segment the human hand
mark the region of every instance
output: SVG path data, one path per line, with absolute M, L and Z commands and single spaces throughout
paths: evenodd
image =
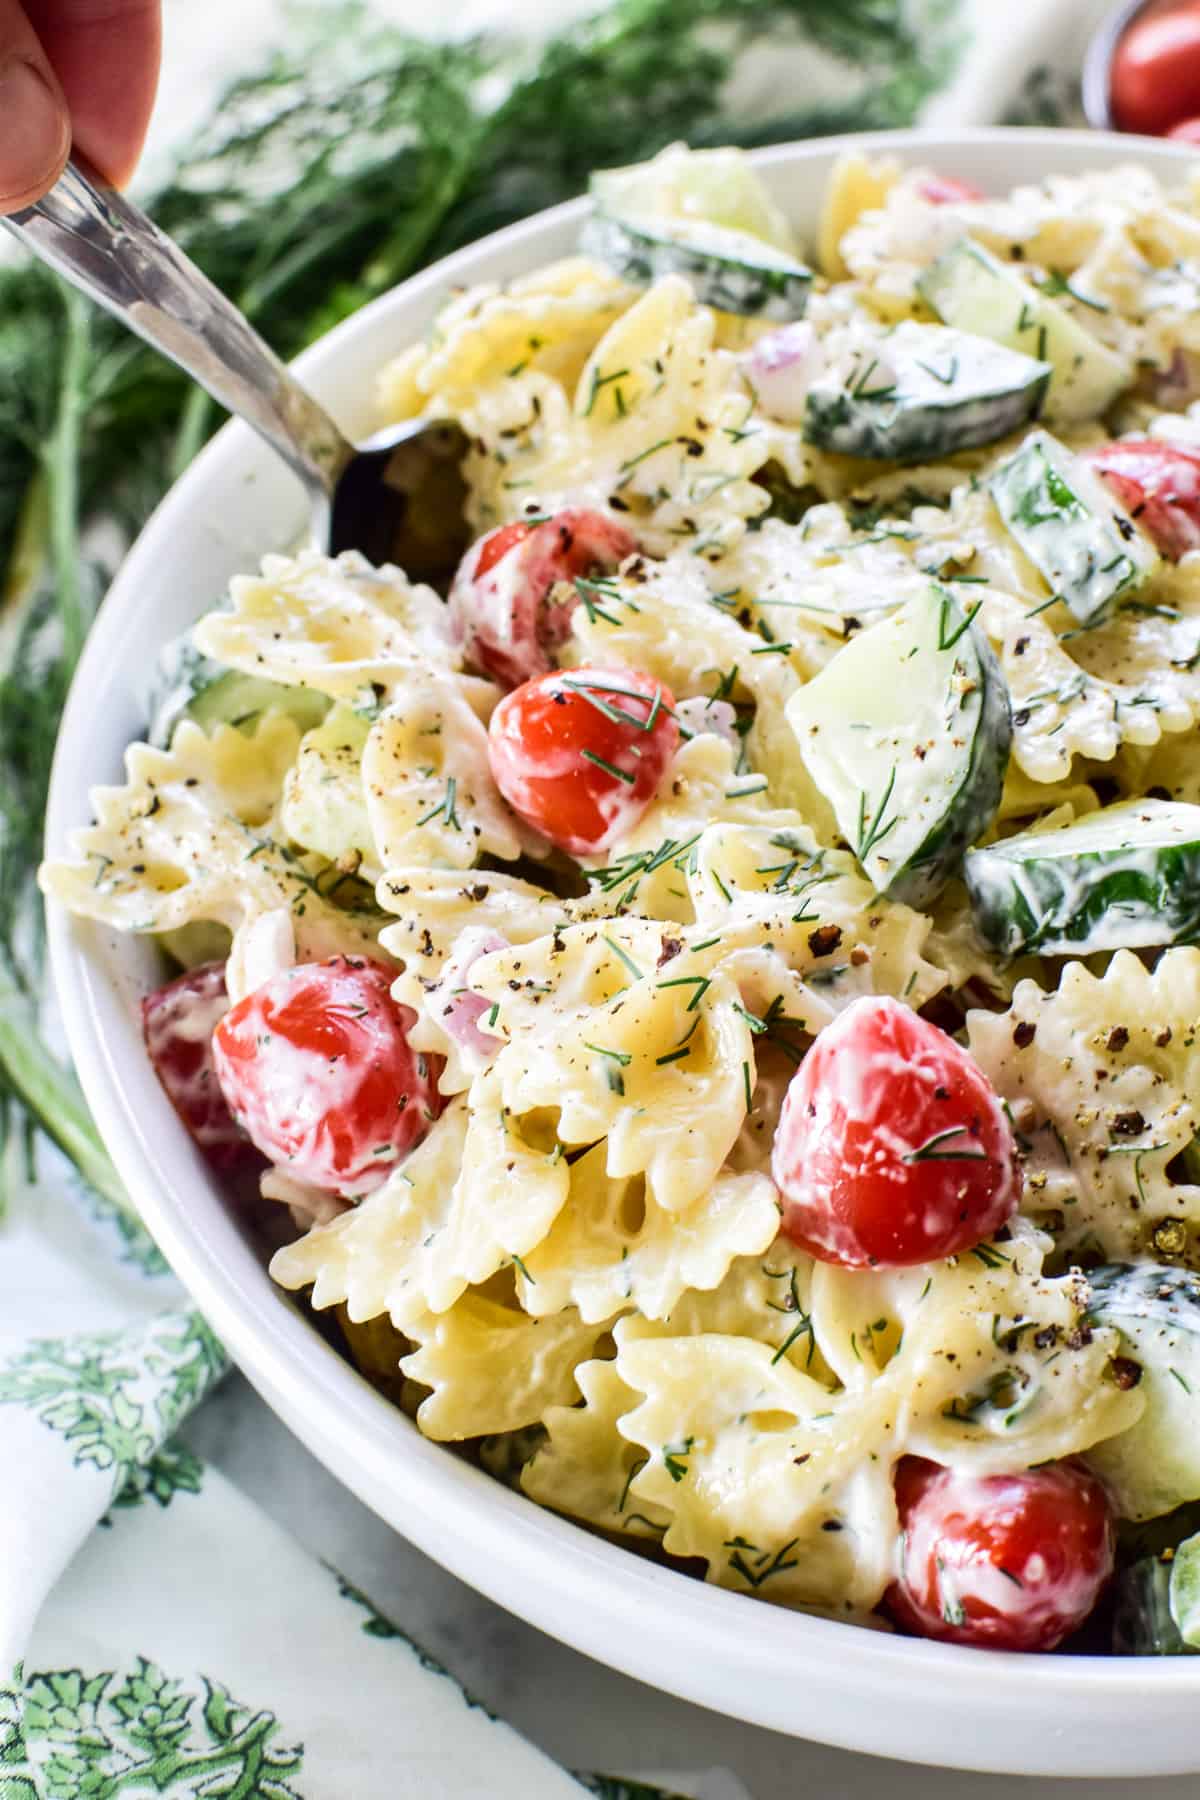
M 118 185 L 128 179 L 136 163 L 153 105 L 160 55 L 160 0 L 18 0 L 0 0 L 0 213 L 15 211 L 34 202 L 58 178 L 73 144 L 102 175 Z

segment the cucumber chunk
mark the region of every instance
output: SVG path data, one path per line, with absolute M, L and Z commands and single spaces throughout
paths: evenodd
M 797 247 L 785 213 L 776 205 L 744 152 L 734 147 L 692 150 L 684 143 L 674 143 L 644 163 L 593 172 L 588 189 L 598 209 L 611 216 L 667 219 L 715 226 L 749 235 L 791 255 Z
M 1007 689 L 987 640 L 948 589 L 934 583 L 885 621 L 851 640 L 787 705 L 787 718 L 811 777 L 832 805 L 839 827 L 863 869 L 882 893 L 924 907 L 956 869 L 966 848 L 988 826 L 998 806 L 1008 760 L 1012 729 Z
M 589 186 L 595 209 L 581 236 L 581 248 L 635 284 L 647 285 L 665 274 L 678 274 L 690 280 L 700 302 L 723 311 L 784 322 L 802 315 L 814 273 L 796 256 L 791 228 L 741 151 L 730 148 L 694 152 L 676 143 L 646 163 L 595 173 Z
M 584 225 L 579 247 L 635 285 L 647 286 L 668 273 L 688 279 L 700 303 L 728 313 L 780 322 L 797 320 L 804 312 L 814 273 L 794 258 L 747 234 L 701 222 L 618 218 L 599 211 Z
M 857 457 L 901 461 L 925 461 L 996 441 L 1038 416 L 1052 371 L 1048 364 L 962 331 L 905 321 L 873 344 L 857 347 L 813 383 L 808 392 L 803 436 L 823 449 Z
M 176 726 L 187 718 L 209 731 L 222 722 L 253 731 L 262 713 L 272 709 L 286 711 L 304 731 L 319 723 L 329 708 L 328 698 L 312 690 L 276 683 L 230 669 L 201 654 L 187 633 L 166 646 L 159 658 L 149 697 L 148 742 L 156 748 L 167 748 Z
M 1181 1543 L 1177 1548 L 1171 1566 L 1169 1593 L 1169 1604 L 1171 1616 L 1186 1647 L 1190 1650 L 1200 1650 L 1200 1535 L 1195 1535 Z
M 1154 1264 L 1112 1264 L 1089 1273 L 1091 1296 L 1087 1317 L 1094 1323 L 1119 1329 L 1128 1356 L 1142 1368 L 1138 1389 L 1146 1397 L 1146 1408 L 1137 1422 L 1119 1435 L 1092 1447 L 1085 1459 L 1108 1486 L 1119 1516 L 1133 1520 L 1154 1518 L 1200 1497 L 1200 1277 L 1186 1269 Z
M 1042 291 L 968 237 L 963 237 L 922 273 L 917 282 L 919 293 L 944 322 L 1047 361 L 1053 370 L 1046 402 L 1046 416 L 1063 422 L 1090 420 L 1103 415 L 1119 394 L 1133 384 L 1135 371 L 1129 359 L 1107 346 L 1077 321 L 1062 303 Z
M 1107 486 L 1084 462 L 1045 431 L 1033 432 L 1013 455 L 996 468 L 988 486 L 1004 524 L 1056 594 L 1083 624 L 1099 622 L 1117 601 L 1139 590 L 1160 565 L 1159 553 L 1116 502 Z
M 977 930 L 989 944 L 1007 958 L 1028 951 L 1082 955 L 1125 947 L 1138 949 L 1200 939 L 1200 806 L 1153 799 L 1119 802 L 1062 829 L 1026 832 L 971 851 L 965 860 L 965 878 Z
M 370 877 L 378 876 L 377 853 L 368 817 L 366 795 L 361 772 L 363 753 L 371 727 L 369 720 L 345 706 L 334 706 L 324 720 L 302 737 L 297 759 L 285 778 L 279 812 L 281 828 L 293 844 L 355 871 L 362 864 Z
M 1186 1655 L 1195 1653 L 1184 1641 L 1172 1613 L 1170 1599 L 1172 1565 L 1155 1557 L 1141 1559 L 1120 1572 L 1116 1578 L 1112 1646 L 1114 1654 L 1138 1656 Z

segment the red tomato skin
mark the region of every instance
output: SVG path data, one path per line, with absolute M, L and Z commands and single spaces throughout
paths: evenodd
M 450 621 L 469 664 L 510 689 L 552 668 L 553 652 L 568 638 L 578 595 L 573 588 L 556 594 L 555 587 L 593 571 L 610 572 L 638 547 L 630 532 L 618 521 L 594 510 L 571 508 L 534 525 L 520 521 L 501 527 L 481 539 L 468 551 L 455 576 L 449 596 Z
M 228 1172 L 262 1164 L 259 1153 L 234 1121 L 217 1078 L 212 1047 L 213 1030 L 229 1009 L 224 963 L 210 963 L 188 971 L 141 999 L 143 1038 L 156 1074 L 175 1110 L 207 1161 L 217 1170 Z
M 573 856 L 595 854 L 620 842 L 648 806 L 679 743 L 674 697 L 666 687 L 640 671 L 618 668 L 576 668 L 554 671 L 523 684 L 498 704 L 489 724 L 489 761 L 496 784 L 513 810 L 536 831 Z M 603 705 L 653 726 L 649 729 L 609 717 L 579 690 L 585 686 Z M 622 770 L 627 780 L 613 775 L 603 764 Z
M 935 205 L 981 201 L 986 197 L 981 189 L 963 179 L 934 172 L 920 179 L 917 185 L 918 194 L 928 202 Z
M 518 521 L 493 530 L 478 542 L 474 571 L 476 579 L 487 575 L 510 550 L 527 539 L 534 527 L 527 522 Z
M 1132 438 L 1106 443 L 1084 453 L 1087 460 L 1133 518 L 1167 559 L 1177 562 L 1187 551 L 1200 549 L 1200 456 L 1157 439 Z
M 1113 1570 L 1115 1538 L 1112 1511 L 1104 1486 L 1079 1465 L 1066 1461 L 1011 1475 L 974 1476 L 909 1456 L 896 1467 L 895 1488 L 903 1540 L 902 1574 L 887 1592 L 886 1606 L 898 1624 L 916 1635 L 962 1645 L 1026 1652 L 1050 1651 L 1088 1618 Z
M 396 1164 L 423 1137 L 440 1109 L 436 1060 L 411 1051 L 406 1036 L 417 1015 L 390 997 L 394 971 L 378 963 L 340 956 L 287 969 L 243 998 L 224 1016 L 212 1038 L 216 1070 L 229 1107 L 254 1143 L 272 1162 L 302 1182 L 349 1197 L 360 1196 L 383 1184 Z
M 1154 13 L 1134 23 L 1121 37 L 1114 57 L 1110 85 L 1110 103 L 1114 122 L 1120 130 L 1155 135 L 1166 133 L 1172 125 L 1200 112 L 1200 6 L 1187 5 Z
M 1021 1178 L 1012 1133 L 994 1091 L 972 1058 L 950 1037 L 893 998 L 869 995 L 852 1003 L 818 1037 L 788 1087 L 773 1148 L 772 1173 L 783 1200 L 783 1232 L 817 1259 L 848 1268 L 891 1268 L 909 1266 L 959 1253 L 992 1234 L 1011 1216 L 1020 1198 Z

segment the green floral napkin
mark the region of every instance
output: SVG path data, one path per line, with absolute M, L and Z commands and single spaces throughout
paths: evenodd
M 450 1677 L 334 1573 L 314 1562 L 224 1479 L 181 1447 L 174 1433 L 225 1372 L 225 1354 L 139 1229 L 80 1192 L 64 1166 L 45 1160 L 39 1181 L 10 1195 L 0 1238 L 0 1800 L 185 1800 L 563 1800 L 585 1788 L 467 1698 Z M 945 127 L 1012 116 L 1034 122 L 1070 121 L 1078 53 L 1102 0 L 1017 0 L 1003 9 L 981 0 L 913 0 L 928 33 L 927 78 L 907 106 L 893 93 L 890 116 Z M 778 115 L 787 62 L 765 41 L 743 57 L 709 131 Z M 811 102 L 823 80 L 836 118 L 837 83 L 855 57 L 822 62 L 793 39 L 787 53 Z M 692 1795 L 737 1800 L 726 1778 L 702 1771 L 682 1782 Z M 637 1800 L 663 1791 L 595 1777 L 591 1791 Z M 552 28 L 554 7 L 535 6 L 529 23 Z M 894 0 L 877 0 L 880 16 L 896 14 Z

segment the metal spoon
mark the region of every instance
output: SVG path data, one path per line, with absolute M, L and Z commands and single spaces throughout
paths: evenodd
M 75 160 L 42 200 L 3 221 L 28 248 L 194 378 L 218 403 L 240 416 L 288 462 L 307 488 L 313 508 L 314 536 L 332 553 L 357 548 L 374 562 L 396 562 L 413 579 L 445 583 L 472 536 L 465 517 L 467 492 L 460 466 L 468 441 L 458 424 L 417 421 L 386 429 L 356 447 L 261 339 L 238 310 L 138 208 Z

